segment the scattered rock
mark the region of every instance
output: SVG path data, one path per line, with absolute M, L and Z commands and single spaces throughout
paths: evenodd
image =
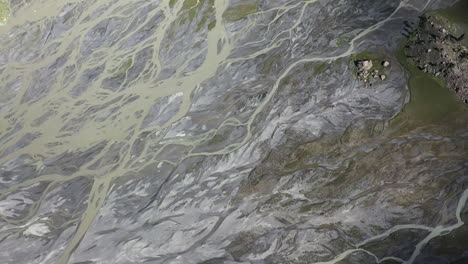
M 372 82 L 371 78 L 378 80 L 386 80 L 386 75 L 383 79 L 381 76 L 385 69 L 384 68 L 389 66 L 390 64 L 388 61 L 374 60 L 366 58 L 365 59 L 357 60 L 354 62 L 357 70 L 356 73 L 358 80 L 363 82 L 367 84 L 372 87 Z
M 384 74 L 380 75 L 380 79 L 383 81 L 386 80 L 387 76 L 386 78 L 386 75 L 382 75 Z

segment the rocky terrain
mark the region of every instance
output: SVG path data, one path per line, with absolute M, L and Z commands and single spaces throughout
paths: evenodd
M 466 241 L 468 214 L 468 118 L 466 106 L 424 72 L 412 70 L 396 52 L 404 39 L 405 21 L 416 24 L 419 16 L 429 10 L 444 9 L 456 3 L 452 0 L 266 0 L 9 0 L 9 19 L 0 30 L 0 263 L 119 264 L 139 263 L 160 264 L 368 264 L 385 263 L 449 264 L 466 263 L 468 256 Z M 374 66 L 388 60 L 385 80 L 375 79 L 371 88 L 356 78 L 356 61 L 362 53 L 384 56 Z
M 377 58 L 373 59 L 366 57 L 367 53 L 363 53 L 358 56 L 355 56 L 354 61 L 356 68 L 356 75 L 357 79 L 361 81 L 370 86 L 377 80 L 383 81 L 387 79 L 386 71 L 390 64 L 388 61 Z M 361 59 L 357 59 L 357 57 L 364 57 Z M 380 57 L 379 55 L 374 57 Z
M 437 15 L 423 15 L 405 47 L 405 53 L 407 57 L 411 58 L 411 61 L 417 65 L 420 70 L 431 73 L 436 77 L 442 79 L 447 86 L 454 91 L 461 100 L 468 104 L 468 48 L 462 41 L 467 38 L 465 30 L 451 30 L 449 21 L 444 17 Z M 466 28 L 468 28 L 468 22 Z

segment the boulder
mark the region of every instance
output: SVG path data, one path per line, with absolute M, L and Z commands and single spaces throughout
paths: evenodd
M 362 69 L 366 71 L 370 70 L 373 66 L 373 64 L 371 60 L 366 60 L 362 61 Z

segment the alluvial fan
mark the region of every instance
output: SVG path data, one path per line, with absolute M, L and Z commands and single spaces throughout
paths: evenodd
M 416 23 L 423 11 L 451 6 L 454 0 L 278 0 L 272 1 L 246 0 L 0 0 L 0 54 L 0 263 L 84 263 L 88 264 L 165 263 L 211 264 L 224 263 L 280 264 L 285 263 L 464 263 L 468 257 L 468 205 L 468 112 L 466 107 L 456 104 L 448 90 L 433 97 L 454 107 L 445 108 L 410 90 L 416 80 L 395 53 L 403 39 L 404 20 Z M 355 78 L 353 59 L 359 54 L 380 54 L 390 62 L 385 78 L 369 87 Z

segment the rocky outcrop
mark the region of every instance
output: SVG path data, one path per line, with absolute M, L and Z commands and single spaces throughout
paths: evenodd
M 458 32 L 458 34 L 450 30 L 448 25 L 451 24 L 446 19 L 439 16 L 430 16 L 426 15 L 421 17 L 420 22 L 409 37 L 409 40 L 404 49 L 405 55 L 422 71 L 431 73 L 435 76 L 443 80 L 449 88 L 454 90 L 458 97 L 466 103 L 468 103 L 468 49 L 462 44 L 462 40 L 466 37 L 464 33 Z
M 372 86 L 373 83 L 372 80 L 379 80 L 383 81 L 387 79 L 387 75 L 385 73 L 385 68 L 389 67 L 390 63 L 386 60 L 379 62 L 379 60 L 365 59 L 360 60 L 356 60 L 354 61 L 356 68 L 356 76 L 358 80 L 363 82 Z

